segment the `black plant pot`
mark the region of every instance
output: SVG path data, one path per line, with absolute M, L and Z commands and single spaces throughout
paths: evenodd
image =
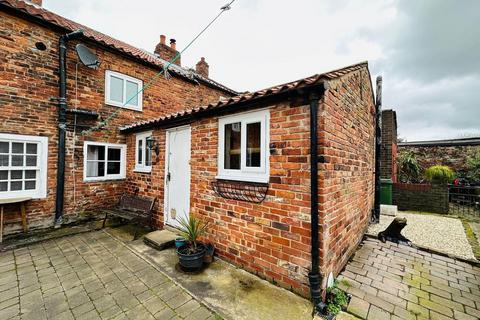
M 184 245 L 177 249 L 177 254 L 179 258 L 179 263 L 182 268 L 189 271 L 193 271 L 202 268 L 203 264 L 204 257 L 206 250 L 204 244 L 197 244 L 197 252 L 193 254 L 182 253 L 186 249 L 188 245 Z

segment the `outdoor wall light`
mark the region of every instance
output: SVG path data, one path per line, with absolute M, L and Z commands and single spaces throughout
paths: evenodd
M 151 150 L 155 150 L 156 157 L 157 156 L 158 156 L 160 152 L 160 147 L 159 145 L 153 137 L 151 136 L 146 139 L 146 146 Z

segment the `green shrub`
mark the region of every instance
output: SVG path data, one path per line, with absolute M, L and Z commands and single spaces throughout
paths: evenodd
M 448 166 L 438 165 L 437 165 L 429 167 L 426 171 L 425 174 L 426 179 L 432 183 L 444 184 L 447 183 L 452 182 L 455 178 L 455 174 L 453 170 L 451 170 Z
M 192 254 L 193 253 L 197 252 L 197 246 L 198 238 L 205 233 L 208 226 L 208 222 L 207 224 L 202 223 L 202 221 L 194 217 L 188 218 L 183 218 L 179 220 L 180 228 L 179 230 L 182 237 L 186 239 L 189 244 L 189 248 Z
M 346 308 L 348 304 L 348 298 L 345 292 L 339 289 L 338 287 L 338 283 L 336 280 L 334 284 L 331 288 L 327 288 L 326 302 L 327 308 L 328 313 L 335 315 Z
M 418 163 L 414 153 L 410 151 L 406 151 L 408 152 L 403 152 L 399 154 L 398 161 L 398 168 L 399 178 L 401 182 L 408 183 L 414 183 L 419 182 L 420 173 L 421 169 Z
M 478 148 L 470 154 L 467 159 L 467 170 L 466 175 L 467 179 L 473 182 L 480 181 L 480 148 Z

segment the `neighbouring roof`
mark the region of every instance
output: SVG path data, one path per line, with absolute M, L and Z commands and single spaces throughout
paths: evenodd
M 204 113 L 208 111 L 217 111 L 224 110 L 240 103 L 257 101 L 255 100 L 272 96 L 297 89 L 310 87 L 321 84 L 324 81 L 332 80 L 363 68 L 368 68 L 368 62 L 360 63 L 324 73 L 318 74 L 291 82 L 279 85 L 253 92 L 246 92 L 230 98 L 224 99 L 220 99 L 218 102 L 192 108 L 169 114 L 153 119 L 141 121 L 120 127 L 121 132 L 137 131 L 163 124 L 167 124 L 175 120 L 179 120 L 200 113 Z
M 398 143 L 398 147 L 426 147 L 449 146 L 475 146 L 480 145 L 480 137 L 471 137 L 469 138 L 448 139 L 442 140 L 419 141 L 406 142 L 402 142 Z
M 21 0 L 0 0 L 0 7 L 2 5 L 24 14 L 42 21 L 46 23 L 63 29 L 67 32 L 83 29 L 85 37 L 135 58 L 142 60 L 156 67 L 162 68 L 168 64 L 168 62 L 152 53 L 146 51 L 135 47 L 78 23 L 56 14 L 40 6 Z M 173 64 L 167 70 L 172 73 L 192 81 L 198 81 L 234 95 L 239 93 L 209 78 L 203 76 L 190 69 L 183 68 L 177 65 Z

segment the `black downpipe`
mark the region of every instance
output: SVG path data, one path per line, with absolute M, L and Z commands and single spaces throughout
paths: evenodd
M 380 179 L 381 169 L 380 165 L 381 159 L 382 128 L 382 77 L 378 76 L 376 80 L 376 123 L 375 156 L 375 184 L 374 207 L 374 211 L 372 217 L 372 223 L 379 223 L 380 219 L 380 209 L 381 211 L 380 203 L 381 183 Z
M 58 122 L 59 130 L 58 145 L 57 168 L 56 202 L 55 217 L 55 227 L 60 227 L 63 221 L 64 192 L 65 182 L 65 156 L 66 134 L 66 112 L 67 108 L 66 89 L 66 60 L 67 42 L 71 39 L 77 38 L 83 35 L 83 30 L 76 30 L 76 31 L 60 36 L 59 41 L 59 97 Z
M 322 302 L 321 293 L 321 278 L 319 270 L 319 230 L 318 226 L 319 222 L 318 215 L 318 145 L 317 122 L 319 99 L 319 95 L 315 93 L 310 94 L 310 152 L 311 168 L 310 172 L 311 192 L 311 270 L 308 275 L 310 287 L 311 298 L 313 302 L 315 311 Z

